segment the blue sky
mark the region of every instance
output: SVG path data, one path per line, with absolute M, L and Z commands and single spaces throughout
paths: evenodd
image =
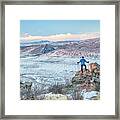
M 76 34 L 88 32 L 100 32 L 100 21 L 98 20 L 21 20 L 20 23 L 20 34 L 21 36 L 25 34 L 26 33 L 27 33 L 34 36 L 44 36 L 58 34 L 65 34 L 67 33 Z

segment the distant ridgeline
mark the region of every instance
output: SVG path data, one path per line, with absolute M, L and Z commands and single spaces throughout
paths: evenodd
M 80 56 L 82 55 L 88 57 L 99 57 L 100 49 L 100 39 L 98 38 L 94 38 L 96 39 L 91 39 L 78 41 L 78 40 L 73 41 L 75 40 L 69 41 L 62 41 L 56 42 L 42 41 L 36 40 L 36 42 L 21 42 L 20 45 L 21 45 L 20 47 L 21 57 L 28 56 L 37 56 L 41 55 L 54 56 Z

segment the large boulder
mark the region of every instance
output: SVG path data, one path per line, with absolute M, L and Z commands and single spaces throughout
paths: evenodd
M 95 72 L 93 73 L 98 73 L 99 75 L 100 71 L 100 65 L 95 62 L 96 63 L 90 63 L 88 67 L 90 72 L 92 73 Z
M 67 100 L 67 96 L 65 95 L 60 94 L 56 94 L 48 93 L 50 94 L 45 94 L 44 100 Z
M 81 94 L 83 96 L 83 100 L 99 100 L 100 96 L 100 93 L 96 91 L 85 92 L 87 91 L 85 90 L 86 91 L 82 91 Z
M 32 86 L 32 82 L 26 82 L 24 83 L 20 82 L 20 88 L 22 89 L 26 89 L 24 90 L 30 91 Z

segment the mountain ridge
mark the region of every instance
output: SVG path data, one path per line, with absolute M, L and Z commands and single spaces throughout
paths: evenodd
M 83 56 L 91 55 L 95 55 L 93 56 L 99 55 L 100 51 L 100 43 L 99 39 L 87 39 L 89 40 L 85 40 L 81 42 L 81 41 L 70 42 L 68 41 L 69 42 L 64 42 L 52 43 L 52 42 L 45 44 L 39 44 L 39 43 L 35 45 L 25 46 L 20 47 L 20 48 L 21 56 L 23 52 L 23 55 L 32 56 L 41 55 L 45 54 L 43 55 L 54 56 L 78 56 L 85 55 Z

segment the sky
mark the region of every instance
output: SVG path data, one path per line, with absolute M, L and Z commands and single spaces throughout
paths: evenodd
M 20 23 L 20 33 L 21 39 L 29 40 L 38 39 L 47 40 L 45 39 L 51 40 L 56 39 L 54 40 L 65 39 L 75 39 L 80 38 L 82 37 L 78 34 L 85 33 L 95 33 L 93 32 L 99 33 L 100 31 L 100 21 L 98 20 L 21 20 Z M 82 36 L 84 36 L 83 34 Z
M 98 20 L 21 20 L 20 23 L 20 36 L 22 36 L 27 33 L 28 34 L 32 35 L 33 36 L 46 36 L 58 34 L 68 34 L 66 33 L 76 34 L 90 32 L 99 32 L 100 30 L 100 21 Z

